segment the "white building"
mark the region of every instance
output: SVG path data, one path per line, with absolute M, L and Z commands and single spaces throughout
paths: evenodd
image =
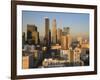
M 70 58 L 71 54 L 70 56 L 70 50 L 61 50 L 60 52 L 60 56 L 66 60 L 68 61 L 66 62 L 71 62 L 71 56 Z
M 74 62 L 80 62 L 80 59 L 81 49 L 76 47 L 74 50 L 74 54 L 73 57 L 74 59 L 73 58 Z

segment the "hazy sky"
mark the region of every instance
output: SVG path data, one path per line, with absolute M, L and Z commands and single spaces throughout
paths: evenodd
M 86 14 L 80 13 L 71 13 L 57 12 L 46 12 L 32 11 L 23 11 L 22 13 L 22 17 L 23 21 L 22 19 L 23 25 L 22 23 L 23 28 L 23 32 L 26 32 L 27 24 L 35 24 L 37 27 L 40 34 L 40 35 L 44 35 L 44 31 L 45 27 L 44 21 L 45 21 L 44 17 L 48 17 L 50 21 L 50 30 L 52 26 L 52 23 L 53 19 L 56 19 L 57 28 L 70 27 L 71 33 L 72 35 L 83 34 L 89 34 L 89 14 L 84 13 Z

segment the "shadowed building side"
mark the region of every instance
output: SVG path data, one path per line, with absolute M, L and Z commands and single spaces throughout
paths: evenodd
M 37 26 L 35 25 L 27 24 L 27 41 L 32 41 L 33 44 L 38 44 L 39 42 L 39 32 L 37 30 Z
M 50 32 L 49 27 L 49 18 L 48 17 L 44 17 L 45 19 L 45 38 L 44 39 L 45 45 L 48 45 L 49 43 L 49 38 L 50 40 L 49 35 Z

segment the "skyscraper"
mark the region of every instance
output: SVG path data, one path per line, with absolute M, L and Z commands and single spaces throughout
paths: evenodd
M 70 47 L 72 42 L 72 38 L 70 34 L 67 34 L 68 42 L 68 49 Z
M 64 27 L 63 30 L 63 35 L 71 34 L 70 33 L 70 28 L 68 27 Z
M 27 31 L 33 32 L 31 31 L 37 31 L 37 26 L 36 25 L 28 24 L 27 25 Z
M 32 38 L 33 44 L 38 44 L 39 40 L 38 38 L 40 37 L 38 37 L 39 33 L 35 31 L 33 31 L 32 34 Z
M 49 18 L 47 17 L 45 17 L 45 40 L 46 42 L 44 43 L 48 44 L 49 36 Z
M 37 31 L 37 27 L 35 25 L 27 24 L 27 40 L 32 39 L 32 33 L 33 31 Z
M 52 43 L 55 44 L 56 44 L 57 40 L 57 34 L 56 23 L 56 19 L 53 19 L 52 26 Z
M 68 50 L 68 37 L 66 36 L 62 36 L 61 39 L 61 48 L 64 50 Z
M 38 38 L 39 35 L 39 32 L 37 30 L 37 26 L 35 25 L 27 24 L 27 41 L 31 41 L 35 44 L 38 44 L 39 40 L 39 36 Z
M 70 29 L 69 27 L 64 27 L 63 30 L 61 39 L 61 43 L 62 49 L 68 49 L 69 48 L 71 44 L 71 40 Z
M 51 43 L 51 30 L 49 30 L 49 46 Z
M 62 30 L 63 29 L 58 28 L 57 33 L 57 41 L 60 45 L 61 42 Z
M 45 37 L 48 38 L 49 34 L 49 18 L 47 17 L 45 17 Z

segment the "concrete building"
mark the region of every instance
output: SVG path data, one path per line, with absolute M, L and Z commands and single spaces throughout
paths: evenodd
M 57 32 L 56 23 L 56 19 L 53 19 L 52 24 L 52 43 L 55 44 L 57 43 Z
M 35 32 L 33 31 L 37 32 L 37 26 L 35 25 L 27 24 L 27 40 L 33 39 L 32 38 L 32 32 Z
M 33 31 L 32 34 L 32 40 L 34 44 L 38 44 L 39 40 L 39 33 L 35 31 Z
M 45 37 L 48 37 L 49 35 L 49 18 L 47 17 L 45 17 Z
M 73 63 L 74 61 L 74 52 L 72 51 L 70 51 L 70 62 Z
M 69 49 L 70 46 L 72 41 L 70 33 L 70 28 L 68 27 L 64 27 L 63 30 L 61 38 L 61 43 L 62 49 L 65 49 L 63 50 L 67 49 L 66 50 Z
M 28 42 L 30 39 L 34 44 L 38 44 L 39 42 L 39 32 L 37 30 L 37 26 L 35 25 L 27 24 L 27 38 Z
M 72 38 L 70 34 L 67 34 L 68 42 L 68 49 L 70 47 L 72 42 Z
M 66 36 L 62 36 L 61 39 L 61 48 L 64 50 L 68 50 L 68 37 Z
M 22 69 L 28 69 L 33 67 L 34 65 L 33 55 L 31 53 L 30 55 L 24 56 L 22 58 Z
M 48 44 L 50 47 L 51 41 L 51 30 L 49 30 L 49 37 Z
M 77 47 L 74 49 L 74 62 L 80 62 L 81 60 L 80 61 L 81 49 Z
M 66 35 L 68 36 L 62 36 L 61 39 L 61 45 L 62 49 L 67 50 L 68 50 L 71 44 L 71 39 L 70 35 Z
M 82 44 L 82 38 L 83 37 L 79 36 L 77 37 L 77 41 L 78 41 L 81 46 Z
M 66 62 L 73 63 L 74 62 L 74 58 L 75 54 L 74 56 L 74 51 L 69 49 L 70 50 L 60 50 L 60 57 L 64 58 L 64 59 L 68 61 Z
M 66 62 L 71 62 L 71 56 L 70 58 L 71 54 L 70 56 L 70 50 L 61 50 L 60 52 L 60 56 L 66 60 L 68 61 Z
M 69 34 L 70 34 L 70 28 L 68 27 L 64 27 L 63 29 L 63 33 L 61 33 L 65 36 Z
M 34 32 L 32 31 L 37 31 L 37 26 L 32 24 L 27 24 L 27 31 Z
M 61 43 L 61 39 L 62 33 L 62 29 L 58 28 L 57 33 L 57 41 L 60 45 Z
M 49 37 L 49 18 L 47 17 L 45 17 L 45 45 L 49 44 L 48 43 Z

